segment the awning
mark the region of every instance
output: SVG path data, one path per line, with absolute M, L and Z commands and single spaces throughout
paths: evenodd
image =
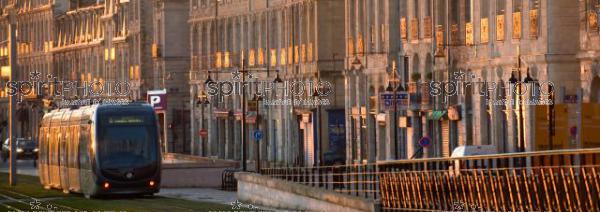
M 428 113 L 427 118 L 427 119 L 431 120 L 435 120 L 446 119 L 448 118 L 447 113 L 447 111 L 443 110 L 445 111 L 432 111 Z

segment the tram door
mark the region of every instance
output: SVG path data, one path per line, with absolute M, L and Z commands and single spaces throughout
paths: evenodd
M 67 163 L 68 159 L 67 144 L 66 140 L 67 141 L 70 135 L 68 128 L 69 127 L 64 127 L 61 127 L 61 132 L 65 132 L 59 139 L 59 161 L 61 184 L 61 188 L 64 190 L 68 190 L 68 168 Z

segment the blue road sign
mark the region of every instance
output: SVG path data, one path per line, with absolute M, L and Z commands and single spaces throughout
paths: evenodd
M 409 104 L 410 96 L 408 92 L 399 92 L 395 95 L 390 93 L 385 93 L 381 94 L 381 98 L 383 102 L 383 107 L 387 110 L 393 109 L 394 103 L 396 101 L 396 105 L 402 109 L 405 109 Z
M 422 147 L 427 147 L 431 146 L 431 140 L 430 138 L 426 136 L 426 137 L 421 138 L 419 142 L 419 145 Z
M 258 130 L 256 130 L 256 132 L 255 130 L 253 134 L 255 139 L 255 140 L 260 141 L 262 138 L 263 140 L 264 135 L 262 131 Z

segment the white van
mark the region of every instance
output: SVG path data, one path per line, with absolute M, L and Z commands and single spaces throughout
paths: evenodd
M 498 150 L 497 150 L 496 146 L 490 145 L 484 145 L 482 146 L 460 146 L 454 149 L 451 155 L 451 158 L 481 155 L 498 154 Z
M 483 145 L 481 146 L 460 146 L 454 149 L 451 155 L 451 158 L 457 158 L 469 156 L 485 155 L 498 154 L 498 150 L 497 150 L 496 146 L 490 145 Z M 458 176 L 460 173 L 461 168 L 461 164 L 466 163 L 458 160 L 455 160 L 452 166 L 449 171 L 450 171 L 451 175 Z M 472 166 L 481 168 L 490 166 L 487 161 L 482 164 L 476 164 L 479 162 L 474 162 L 477 163 L 470 166 Z

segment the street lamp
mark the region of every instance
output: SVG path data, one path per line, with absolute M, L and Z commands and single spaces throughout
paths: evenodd
M 198 94 L 197 98 L 196 105 L 201 108 L 201 117 L 202 129 L 204 129 L 206 127 L 204 122 L 205 118 L 205 106 L 211 105 L 210 104 L 210 100 L 209 102 L 208 97 L 204 91 L 202 91 Z M 206 155 L 202 152 L 204 152 L 204 146 L 202 145 L 201 151 L 199 154 L 203 156 Z M 204 141 L 200 144 L 204 144 L 205 142 L 204 140 L 207 138 L 200 138 Z M 194 154 L 195 148 L 192 148 L 192 154 Z
M 199 106 L 206 105 L 210 104 L 210 101 L 209 101 L 207 96 L 203 90 L 197 97 L 198 102 L 197 100 L 196 104 Z
M 280 77 L 279 70 L 276 70 L 276 77 L 273 82 L 274 84 L 278 84 L 283 83 L 283 81 Z
M 520 51 L 518 57 L 518 62 L 516 70 L 512 72 L 509 80 L 510 84 L 514 86 L 513 88 L 516 89 L 518 88 L 518 92 L 516 94 L 513 90 L 513 94 L 517 95 L 517 100 L 516 104 L 519 108 L 518 112 L 519 120 L 519 127 L 518 138 L 519 136 L 518 145 L 518 152 L 525 152 L 524 124 L 523 111 L 523 103 L 522 105 L 523 97 L 522 88 L 523 84 L 527 84 L 537 81 L 531 77 L 530 74 L 529 68 L 527 68 L 527 74 L 525 78 L 526 79 L 522 79 L 521 72 L 521 67 L 522 61 Z M 519 75 L 515 76 L 515 71 Z
M 386 92 L 391 93 L 392 93 L 393 109 L 393 116 L 392 127 L 394 134 L 394 151 L 396 159 L 399 159 L 399 151 L 398 128 L 398 104 L 397 106 L 398 99 L 397 94 L 398 96 L 398 92 L 402 92 L 406 90 L 400 81 L 400 80 L 397 75 L 397 70 L 396 63 L 394 60 L 392 64 L 392 69 L 390 74 L 390 78 L 388 82 L 388 87 L 386 88 Z M 397 85 L 395 88 L 392 83 L 396 83 Z
M 359 56 L 356 56 L 351 64 L 354 69 L 357 70 L 361 69 L 362 68 L 362 64 L 359 58 L 357 57 Z
M 211 77 L 211 75 L 210 71 L 207 71 L 207 76 L 208 74 L 206 81 L 205 80 L 205 85 L 208 85 L 214 82 Z

